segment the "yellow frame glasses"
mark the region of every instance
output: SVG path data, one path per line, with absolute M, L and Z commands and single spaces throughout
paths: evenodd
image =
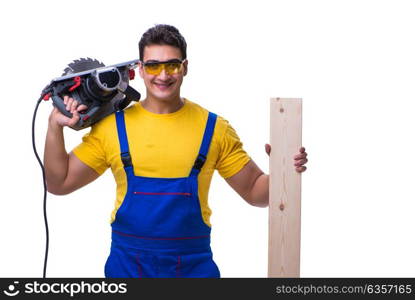
M 172 60 L 164 61 L 160 62 L 160 61 L 151 60 L 146 62 L 142 62 L 143 67 L 146 72 L 147 73 L 151 75 L 159 75 L 162 71 L 163 69 L 169 75 L 177 74 L 181 71 L 182 65 L 186 60 L 186 59 L 182 60 L 176 59 L 170 59 Z

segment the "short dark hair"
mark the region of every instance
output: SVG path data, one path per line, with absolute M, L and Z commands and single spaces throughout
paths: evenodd
M 162 24 L 158 24 L 153 27 L 149 28 L 142 36 L 139 42 L 139 50 L 140 60 L 143 61 L 144 49 L 145 47 L 153 44 L 160 45 L 168 45 L 176 47 L 180 49 L 182 57 L 182 59 L 186 59 L 187 55 L 186 50 L 187 46 L 186 42 L 184 38 L 176 27 L 170 25 Z

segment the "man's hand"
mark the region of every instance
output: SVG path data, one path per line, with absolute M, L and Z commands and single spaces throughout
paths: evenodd
M 80 106 L 77 101 L 70 97 L 66 95 L 64 97 L 64 103 L 66 106 L 66 110 L 72 113 L 73 117 L 69 118 L 63 114 L 55 107 L 53 109 L 50 115 L 49 119 L 49 123 L 52 125 L 58 125 L 62 127 L 67 126 L 74 126 L 79 120 L 80 117 L 78 113 L 88 108 L 87 106 L 82 104 Z
M 299 150 L 299 154 L 296 154 L 294 157 L 294 166 L 296 167 L 296 171 L 300 173 L 305 171 L 307 168 L 304 164 L 308 163 L 307 154 L 304 147 L 301 147 Z M 266 144 L 265 146 L 265 150 L 268 155 L 270 155 L 271 150 L 271 146 L 270 144 Z

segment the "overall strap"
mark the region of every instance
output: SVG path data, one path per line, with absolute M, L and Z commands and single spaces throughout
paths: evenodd
M 125 168 L 128 167 L 132 167 L 132 163 L 131 156 L 129 150 L 128 140 L 126 130 L 124 114 L 124 111 L 118 111 L 114 114 L 116 114 L 116 121 L 118 136 L 120 147 L 121 155 L 121 159 Z
M 217 115 L 211 112 L 209 112 L 208 119 L 206 125 L 204 134 L 200 149 L 197 157 L 191 171 L 190 176 L 197 176 L 202 168 L 206 160 L 207 154 L 208 153 L 212 138 L 216 122 L 217 116 Z

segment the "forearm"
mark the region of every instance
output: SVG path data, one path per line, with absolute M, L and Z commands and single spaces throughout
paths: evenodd
M 53 123 L 49 122 L 45 145 L 44 157 L 45 175 L 49 192 L 52 191 L 62 186 L 65 180 L 67 174 L 68 166 L 68 155 L 65 148 L 63 132 L 63 127 Z
M 259 176 L 258 176 L 253 185 L 250 192 L 249 201 L 248 201 L 251 205 L 259 207 L 267 207 L 269 204 L 269 175 L 263 173 Z

